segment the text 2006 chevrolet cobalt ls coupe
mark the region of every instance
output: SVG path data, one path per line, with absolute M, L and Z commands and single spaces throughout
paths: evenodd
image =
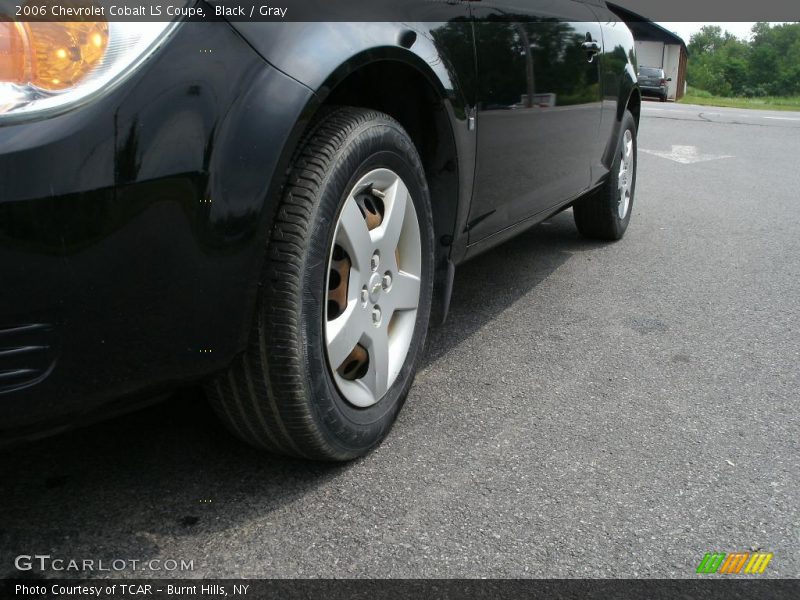
M 0 22 L 0 424 L 5 440 L 28 437 L 124 408 L 185 383 L 202 382 L 219 416 L 241 439 L 270 451 L 314 459 L 346 460 L 363 454 L 386 437 L 408 393 L 421 357 L 429 323 L 446 315 L 455 266 L 571 205 L 579 232 L 603 240 L 620 240 L 630 221 L 636 177 L 636 142 L 640 103 L 632 35 L 602 0 L 487 0 L 476 2 L 424 2 L 424 20 L 393 22 L 214 22 L 134 23 L 106 21 Z M 213 15 L 215 2 L 193 4 Z

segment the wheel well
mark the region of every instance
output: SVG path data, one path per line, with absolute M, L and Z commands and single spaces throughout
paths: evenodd
M 638 88 L 634 88 L 631 94 L 626 107 L 633 115 L 638 129 L 641 111 L 641 94 Z
M 391 116 L 401 124 L 410 136 L 420 155 L 425 172 L 431 198 L 437 253 L 437 268 L 441 267 L 446 260 L 453 237 L 458 200 L 458 166 L 455 142 L 446 106 L 433 86 L 418 69 L 397 61 L 378 61 L 356 70 L 335 86 L 325 100 L 325 105 L 345 105 L 378 110 Z

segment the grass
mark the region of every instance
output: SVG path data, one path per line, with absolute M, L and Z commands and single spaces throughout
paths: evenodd
M 697 89 L 689 86 L 686 94 L 679 103 L 689 104 L 749 109 L 800 111 L 800 96 L 790 97 L 762 97 L 756 98 L 734 97 L 717 97 L 706 91 Z

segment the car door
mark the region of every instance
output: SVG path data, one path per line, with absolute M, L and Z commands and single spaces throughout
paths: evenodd
M 598 52 L 603 48 L 600 26 L 590 8 L 582 2 L 574 0 L 487 0 L 473 6 L 478 77 L 477 92 L 477 160 L 474 193 L 469 219 L 470 245 L 519 222 L 540 215 L 586 190 L 590 182 L 590 167 L 596 147 L 601 117 L 601 99 Z

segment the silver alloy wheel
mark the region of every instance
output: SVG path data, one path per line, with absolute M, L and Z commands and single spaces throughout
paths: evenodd
M 624 136 L 621 152 L 620 168 L 618 176 L 618 190 L 619 194 L 618 207 L 618 214 L 620 219 L 624 219 L 626 216 L 630 207 L 635 165 L 633 153 L 633 139 L 631 129 L 626 129 Z
M 329 257 L 325 315 L 326 352 L 332 376 L 341 394 L 356 407 L 365 408 L 378 403 L 396 380 L 406 359 L 413 336 L 419 304 L 422 257 L 420 228 L 413 202 L 404 181 L 391 170 L 382 168 L 369 172 L 358 181 L 349 194 L 340 212 Z

